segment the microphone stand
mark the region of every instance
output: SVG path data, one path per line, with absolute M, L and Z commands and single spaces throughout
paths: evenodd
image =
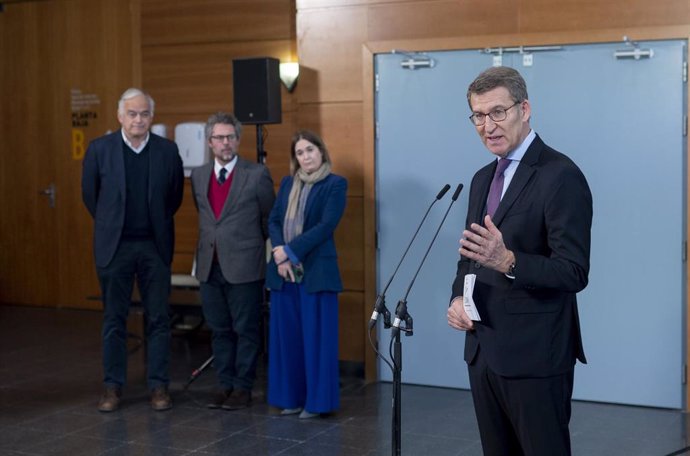
M 393 343 L 393 354 L 392 358 L 393 364 L 393 375 L 392 430 L 392 456 L 401 456 L 402 425 L 401 423 L 402 393 L 402 380 L 401 376 L 402 372 L 402 346 L 400 336 L 400 330 L 392 329 Z M 406 319 L 406 326 L 408 320 L 412 325 L 412 319 L 407 312 L 406 300 L 400 300 L 396 309 L 396 315 L 404 313 L 407 314 Z M 412 328 L 408 331 L 407 325 L 405 329 L 407 337 L 413 335 Z
M 407 298 L 416 279 L 428 255 L 453 204 L 458 198 L 463 186 L 460 182 L 457 187 L 450 203 L 427 249 L 423 258 L 410 283 L 404 296 L 398 303 L 396 310 L 396 317 L 392 326 L 393 346 L 393 375 L 392 428 L 392 456 L 401 456 L 401 451 L 402 429 L 401 422 L 402 390 L 401 392 L 402 382 L 401 376 L 402 370 L 402 346 L 400 336 L 400 331 L 405 331 L 406 336 L 413 336 L 413 320 L 407 309 Z M 400 325 L 404 321 L 405 325 L 402 329 Z
M 389 279 L 380 295 L 377 298 L 374 309 L 369 324 L 369 331 L 376 325 L 379 315 L 383 315 L 384 324 L 384 328 L 391 328 L 391 314 L 385 305 L 385 294 L 388 288 L 391 284 L 409 250 L 434 204 L 444 196 L 450 188 L 450 185 L 446 184 L 439 192 L 428 208 L 407 246 L 394 271 Z
M 215 357 L 212 354 L 201 366 L 194 370 L 188 379 L 187 383 L 184 385 L 183 390 L 187 390 L 191 383 L 195 381 L 200 374 L 208 367 L 211 365 Z
M 256 124 L 256 137 L 257 159 L 257 163 L 261 164 L 265 164 L 266 162 L 267 153 L 264 149 L 264 145 L 263 126 L 262 124 Z

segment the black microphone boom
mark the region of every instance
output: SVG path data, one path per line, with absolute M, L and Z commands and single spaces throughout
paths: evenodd
M 457 187 L 452 197 L 452 202 L 455 202 L 458 198 L 463 188 L 463 184 L 461 182 Z
M 379 315 L 383 315 L 384 319 L 384 327 L 387 328 L 391 327 L 391 315 L 385 305 L 385 294 L 388 288 L 391 284 L 411 246 L 425 221 L 433 205 L 443 197 L 448 191 L 451 188 L 449 184 L 445 184 L 443 188 L 439 192 L 436 197 L 429 206 L 410 241 L 399 262 L 384 288 L 382 292 L 377 298 L 376 304 L 369 323 L 370 330 L 377 322 Z M 460 192 L 456 190 L 456 195 L 454 195 L 454 200 L 457 199 L 457 194 Z
M 436 197 L 436 199 L 437 201 L 441 199 L 447 192 L 450 188 L 451 188 L 449 184 L 445 184 L 444 186 L 439 192 Z
M 452 197 L 452 199 L 423 257 L 411 281 L 403 298 L 400 300 L 396 309 L 396 317 L 394 321 L 392 330 L 394 333 L 400 330 L 400 322 L 405 321 L 405 327 L 406 335 L 410 336 L 413 334 L 412 319 L 407 312 L 407 298 L 416 279 L 442 227 L 453 204 L 458 198 L 463 188 L 463 184 L 459 183 Z

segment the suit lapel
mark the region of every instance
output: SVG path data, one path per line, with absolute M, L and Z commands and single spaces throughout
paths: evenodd
M 113 152 L 112 161 L 113 171 L 116 176 L 119 176 L 118 181 L 119 187 L 118 189 L 121 195 L 122 201 L 126 201 L 126 181 L 124 159 L 124 149 L 126 146 L 122 138 L 122 134 L 120 130 L 119 130 L 111 135 L 112 146 L 109 149 Z
M 160 174 L 158 167 L 154 166 L 154 165 L 162 162 L 158 158 L 158 149 L 155 145 L 155 141 L 153 133 L 149 133 L 149 139 L 148 143 L 149 151 L 149 173 L 148 192 L 148 196 L 149 204 L 151 204 L 152 199 L 157 187 L 157 179 Z
M 304 219 L 306 223 L 306 221 L 309 213 L 314 204 L 314 202 L 318 200 L 318 196 L 319 194 L 325 186 L 325 183 L 328 178 L 328 175 L 324 180 L 320 181 L 313 185 L 308 196 L 306 204 L 305 211 Z
M 483 220 L 485 213 L 486 202 L 490 186 L 496 166 L 496 161 L 495 159 L 493 165 L 486 166 L 478 172 L 476 179 L 477 193 L 480 197 L 476 202 L 471 214 L 473 218 L 471 220 L 483 226 Z
M 210 213 L 214 217 L 212 208 L 208 199 L 209 187 L 211 178 L 214 168 L 214 160 L 204 166 L 194 175 L 197 180 L 195 184 L 196 188 L 198 183 L 198 191 L 202 192 L 203 197 L 200 198 L 196 201 L 199 205 L 198 209 L 201 213 L 202 210 Z
M 493 219 L 494 224 L 498 227 L 501 222 L 511 207 L 523 190 L 535 172 L 534 164 L 536 164 L 540 156 L 544 144 L 537 135 L 520 162 L 512 179 L 509 186 L 500 202 Z
M 238 157 L 238 160 L 233 171 L 232 181 L 230 190 L 223 207 L 221 214 L 221 218 L 230 210 L 239 198 L 248 178 L 248 175 L 246 171 L 246 163 Z

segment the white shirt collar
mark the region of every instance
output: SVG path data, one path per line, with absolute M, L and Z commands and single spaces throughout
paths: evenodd
M 126 145 L 136 153 L 140 153 L 145 147 L 149 141 L 150 135 L 148 132 L 144 140 L 140 143 L 139 147 L 135 148 L 125 134 L 123 129 L 121 129 L 121 131 L 122 137 Z
M 506 158 L 507 158 L 513 161 L 519 162 L 524 156 L 527 150 L 533 141 L 536 137 L 536 134 L 532 128 L 526 137 L 523 141 L 518 147 L 508 154 Z
M 236 154 L 231 161 L 227 164 L 224 166 L 218 163 L 218 161 L 214 159 L 214 172 L 217 179 L 219 176 L 220 171 L 223 167 L 224 168 L 228 171 L 227 172 L 228 177 L 232 172 L 238 160 L 238 156 Z

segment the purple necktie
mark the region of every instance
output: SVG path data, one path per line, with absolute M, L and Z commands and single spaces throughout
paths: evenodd
M 509 159 L 500 158 L 496 167 L 495 173 L 492 180 L 487 201 L 487 214 L 493 217 L 501 199 L 504 183 L 504 172 L 511 162 L 511 160 Z

